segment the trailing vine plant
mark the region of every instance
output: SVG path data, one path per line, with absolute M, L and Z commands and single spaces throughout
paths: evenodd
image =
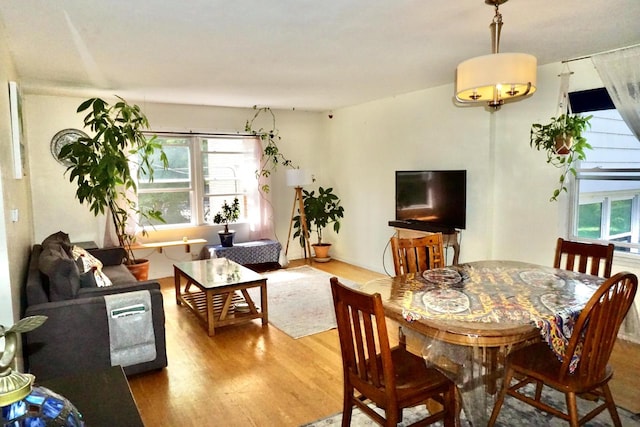
M 271 173 L 277 170 L 278 164 L 286 167 L 297 168 L 291 160 L 286 158 L 280 151 L 277 143 L 282 140 L 279 135 L 279 131 L 276 126 L 276 120 L 273 111 L 268 107 L 263 107 L 259 108 L 254 105 L 255 114 L 251 119 L 246 121 L 245 127 L 245 131 L 260 138 L 263 147 L 261 158 L 260 169 L 256 170 L 256 176 L 258 180 L 262 177 L 267 178 L 271 175 Z M 271 116 L 271 129 L 260 128 L 254 130 L 254 123 L 261 114 L 267 114 Z M 265 194 L 271 190 L 268 184 L 264 184 L 259 187 Z
M 562 170 L 561 171 L 557 187 L 553 192 L 550 201 L 556 201 L 562 192 L 568 192 L 566 185 L 570 174 L 576 177 L 575 163 L 580 160 L 586 160 L 586 150 L 593 148 L 582 134 L 590 128 L 590 121 L 593 116 L 584 116 L 566 113 L 552 118 L 548 124 L 533 123 L 531 127 L 530 134 L 530 146 L 547 154 L 546 162 Z

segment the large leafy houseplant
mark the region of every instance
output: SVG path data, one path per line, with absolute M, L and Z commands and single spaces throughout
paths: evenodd
M 303 190 L 303 203 L 307 229 L 315 231 L 318 240 L 313 245 L 316 253 L 316 257 L 326 258 L 326 253 L 331 245 L 330 243 L 323 242 L 323 230 L 328 226 L 332 224 L 333 230 L 338 234 L 340 230 L 340 221 L 344 216 L 344 209 L 340 204 L 340 200 L 338 196 L 333 193 L 333 188 L 327 188 L 319 187 L 318 192 Z M 294 238 L 298 237 L 301 245 L 304 247 L 305 241 L 301 225 L 301 217 L 299 214 L 293 217 L 295 230 Z M 326 248 L 326 252 L 322 251 L 325 256 L 318 255 L 319 248 Z
M 256 172 L 257 179 L 261 177 L 268 178 L 277 168 L 279 164 L 286 167 L 296 168 L 291 160 L 286 158 L 280 150 L 278 143 L 281 139 L 276 123 L 275 113 L 268 107 L 260 107 L 254 106 L 255 113 L 253 117 L 245 122 L 245 131 L 260 138 L 262 145 L 262 151 L 260 167 Z M 262 128 L 254 129 L 254 124 L 261 114 L 266 114 L 270 115 L 271 121 L 270 129 Z M 268 193 L 271 187 L 267 184 L 263 184 L 259 187 L 264 193 Z
M 140 225 L 139 220 L 148 222 L 152 220 L 164 222 L 160 211 L 152 208 L 144 210 L 139 208 L 134 198 L 137 192 L 137 178 L 131 174 L 130 162 L 136 162 L 137 176 L 144 176 L 152 182 L 154 173 L 153 162 L 158 156 L 164 168 L 168 168 L 168 161 L 160 143 L 153 137 L 147 138 L 143 131 L 149 128 L 149 122 L 139 106 L 129 104 L 118 96 L 118 101 L 112 105 L 99 98 L 92 98 L 83 102 L 77 109 L 78 113 L 89 111 L 84 118 L 84 126 L 92 132 L 93 136 L 81 138 L 63 147 L 58 158 L 68 161 L 69 165 L 65 173 L 69 173 L 70 182 L 76 181 L 77 187 L 76 196 L 80 203 L 86 202 L 94 215 L 109 213 L 113 222 L 119 243 L 126 251 L 125 263 L 131 265 L 137 263 L 131 247 L 136 239 L 135 233 L 127 232 L 130 221 Z
M 551 118 L 550 122 L 546 124 L 533 123 L 530 132 L 530 146 L 540 151 L 545 151 L 547 156 L 547 163 L 561 169 L 559 183 L 550 200 L 555 202 L 562 191 L 567 192 L 566 184 L 569 173 L 576 177 L 575 162 L 586 159 L 586 150 L 593 148 L 582 135 L 590 126 L 589 122 L 592 116 L 583 116 L 575 114 L 564 114 Z

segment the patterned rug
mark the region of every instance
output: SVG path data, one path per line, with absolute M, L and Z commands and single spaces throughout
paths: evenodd
M 566 427 L 569 423 L 538 410 L 517 400 L 513 397 L 507 396 L 504 404 L 495 425 L 499 427 L 528 426 L 539 426 Z M 403 411 L 403 422 L 397 426 L 402 427 L 424 418 L 425 406 L 420 406 Z M 543 400 L 553 405 L 564 411 L 564 395 L 546 387 L 543 392 Z M 341 425 L 342 414 L 338 413 L 326 418 L 307 424 L 301 427 L 332 427 Z M 634 415 L 625 409 L 617 408 L 623 427 L 640 427 L 640 416 Z M 351 425 L 353 427 L 376 426 L 378 425 L 360 411 L 354 408 Z M 607 410 L 592 420 L 584 425 L 588 427 L 606 427 L 614 425 Z M 578 399 L 579 414 L 582 416 L 597 405 L 593 402 Z M 461 427 L 467 427 L 472 426 L 463 412 L 461 418 Z M 443 423 L 439 422 L 432 425 L 441 427 Z M 533 393 L 533 386 L 528 386 L 529 392 Z M 478 425 L 486 425 L 486 421 L 484 421 Z M 487 415 L 487 421 L 490 414 L 491 407 Z
M 268 278 L 267 285 L 269 323 L 295 339 L 332 329 L 336 327 L 336 322 L 329 280 L 332 275 L 309 266 L 300 267 L 278 270 L 262 274 Z M 348 285 L 354 283 L 347 280 L 340 278 L 341 282 Z

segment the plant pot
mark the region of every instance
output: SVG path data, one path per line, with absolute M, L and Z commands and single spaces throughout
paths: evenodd
M 224 247 L 231 247 L 233 246 L 233 242 L 235 231 L 231 230 L 227 232 L 221 231 L 218 232 L 221 244 Z
M 126 266 L 129 270 L 136 278 L 139 282 L 140 281 L 148 280 L 149 272 L 150 261 L 146 259 L 136 259 L 133 264 L 126 264 Z
M 573 138 L 570 136 L 565 135 L 561 135 L 556 137 L 554 141 L 555 143 L 555 150 L 556 154 L 561 155 L 565 155 L 569 154 L 571 146 L 572 146 Z
M 323 243 L 319 244 L 314 244 L 312 245 L 314 249 L 315 256 L 315 260 L 318 262 L 327 262 L 331 259 L 328 253 L 331 247 L 331 243 Z

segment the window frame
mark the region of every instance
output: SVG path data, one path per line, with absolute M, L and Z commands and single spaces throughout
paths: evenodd
M 154 224 L 155 229 L 168 230 L 195 227 L 217 227 L 221 225 L 205 221 L 205 197 L 216 196 L 241 196 L 245 199 L 251 196 L 251 191 L 241 191 L 235 193 L 205 194 L 206 183 L 205 185 L 204 157 L 206 152 L 202 150 L 206 139 L 245 140 L 251 140 L 255 143 L 259 143 L 258 136 L 246 134 L 237 134 L 181 132 L 158 132 L 150 131 L 144 133 L 149 137 L 155 135 L 159 141 L 164 139 L 173 138 L 183 139 L 187 141 L 186 145 L 189 151 L 189 172 L 190 178 L 188 188 L 175 188 L 168 191 L 173 192 L 180 192 L 189 191 L 189 204 L 191 211 L 191 217 L 189 221 L 184 223 Z M 251 204 L 247 202 L 241 212 L 241 217 L 234 223 L 239 224 L 248 223 L 253 212 L 249 212 L 247 206 Z M 167 189 L 141 189 L 140 182 L 138 182 L 137 194 L 149 194 L 165 192 Z M 246 148 L 233 153 L 238 154 L 252 155 L 253 150 Z M 249 180 L 249 172 L 239 176 L 238 181 Z M 255 181 L 255 187 L 259 186 L 254 170 L 250 175 Z M 259 165 L 259 159 L 252 160 Z M 211 218 L 216 214 L 212 211 Z
M 596 239 L 578 235 L 579 218 L 580 188 L 581 182 L 592 180 L 613 181 L 626 180 L 640 182 L 640 168 L 582 168 L 582 162 L 578 161 L 575 166 L 577 177 L 571 176 L 568 187 L 570 196 L 568 235 L 570 239 L 604 244 L 613 243 L 616 247 L 616 253 L 630 255 L 637 258 L 640 253 L 640 190 L 632 189 L 593 195 L 593 203 L 602 203 L 600 223 L 600 238 Z M 569 93 L 573 113 L 587 113 L 605 110 L 616 110 L 604 87 L 585 91 Z M 629 232 L 615 235 L 611 235 L 611 224 L 612 202 L 619 200 L 628 200 L 631 199 L 631 223 Z M 628 243 L 615 240 L 630 235 L 631 241 L 635 238 L 638 243 Z

